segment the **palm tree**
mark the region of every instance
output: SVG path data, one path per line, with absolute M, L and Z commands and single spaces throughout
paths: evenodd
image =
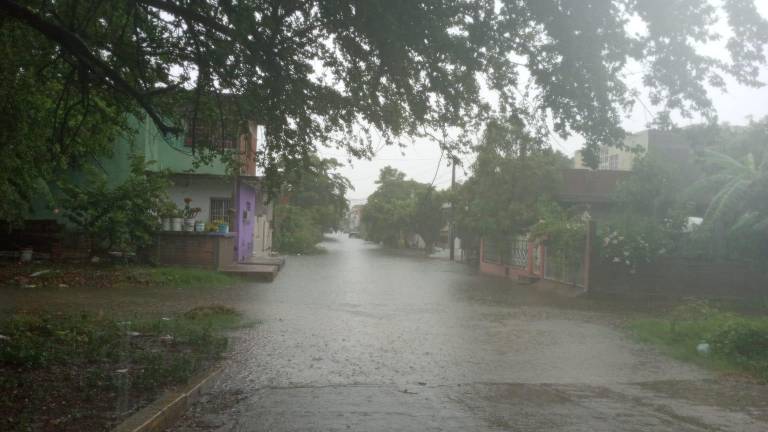
M 713 150 L 703 150 L 702 154 L 706 165 L 712 169 L 713 173 L 702 178 L 689 189 L 690 194 L 704 193 L 713 194 L 704 216 L 704 226 L 714 229 L 716 235 L 722 235 L 726 229 L 732 233 L 750 232 L 760 235 L 768 234 L 768 208 L 765 203 L 768 181 L 768 152 L 765 152 L 761 163 L 757 164 L 753 155 L 749 154 L 743 161 Z

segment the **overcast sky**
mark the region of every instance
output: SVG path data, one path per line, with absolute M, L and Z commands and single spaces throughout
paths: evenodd
M 388 165 L 405 172 L 408 178 L 425 183 L 431 182 L 436 172 L 435 185 L 441 189 L 449 187 L 451 178 L 451 169 L 444 161 L 438 166 L 441 151 L 436 143 L 426 140 L 419 140 L 402 149 L 391 146 L 383 146 L 377 153 L 373 160 L 355 160 L 339 171 L 350 180 L 356 189 L 348 194 L 352 204 L 359 204 L 376 189 L 375 181 L 381 168 Z M 737 125 L 746 124 L 750 117 L 757 119 L 768 115 L 768 87 L 756 89 L 740 86 L 732 80 L 728 80 L 728 92 L 711 91 L 710 95 L 718 112 L 720 121 Z M 632 113 L 623 121 L 626 131 L 635 132 L 643 130 L 652 116 L 641 104 L 637 103 Z M 582 141 L 577 136 L 567 140 L 553 139 L 550 145 L 570 156 L 581 147 Z M 319 154 L 324 157 L 335 157 L 341 161 L 346 161 L 347 155 L 340 150 L 322 149 Z M 461 180 L 468 175 L 472 156 L 463 156 L 464 168 L 457 168 L 457 180 Z M 763 17 L 768 17 L 768 0 L 757 0 L 758 7 Z M 761 75 L 761 81 L 768 82 L 768 68 L 764 68 Z M 654 111 L 646 96 L 643 101 L 653 114 Z M 697 122 L 698 121 L 678 121 L 682 125 Z M 379 143 L 374 143 L 376 149 Z

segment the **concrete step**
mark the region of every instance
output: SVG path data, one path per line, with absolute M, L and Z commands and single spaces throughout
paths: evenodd
M 264 280 L 273 281 L 280 269 L 279 265 L 263 264 L 231 264 L 233 265 L 224 266 L 218 270 L 223 273 L 230 274 L 242 277 Z

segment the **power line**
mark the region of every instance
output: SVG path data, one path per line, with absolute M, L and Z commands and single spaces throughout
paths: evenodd
M 430 185 L 430 188 L 433 187 L 438 174 L 445 151 L 443 148 L 441 151 L 441 155 L 436 168 L 434 176 Z

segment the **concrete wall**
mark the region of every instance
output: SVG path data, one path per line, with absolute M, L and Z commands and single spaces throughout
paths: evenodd
M 218 235 L 195 233 L 173 232 L 158 233 L 156 245 L 150 253 L 151 258 L 160 265 L 168 265 L 201 268 L 212 270 L 217 270 L 223 267 L 234 263 L 234 235 Z
M 259 257 L 270 256 L 272 249 L 273 219 L 274 211 L 274 207 L 272 203 L 268 204 L 264 202 L 264 196 L 263 191 L 259 190 L 258 193 L 256 216 L 254 224 L 253 241 L 253 256 Z
M 638 268 L 635 274 L 629 274 L 625 268 L 595 258 L 590 269 L 590 280 L 589 291 L 593 293 L 614 294 L 633 297 L 663 297 L 676 298 L 691 297 L 729 299 L 747 299 L 763 301 L 768 295 L 768 273 L 763 269 L 740 261 L 718 261 L 695 258 L 661 257 L 653 263 Z

